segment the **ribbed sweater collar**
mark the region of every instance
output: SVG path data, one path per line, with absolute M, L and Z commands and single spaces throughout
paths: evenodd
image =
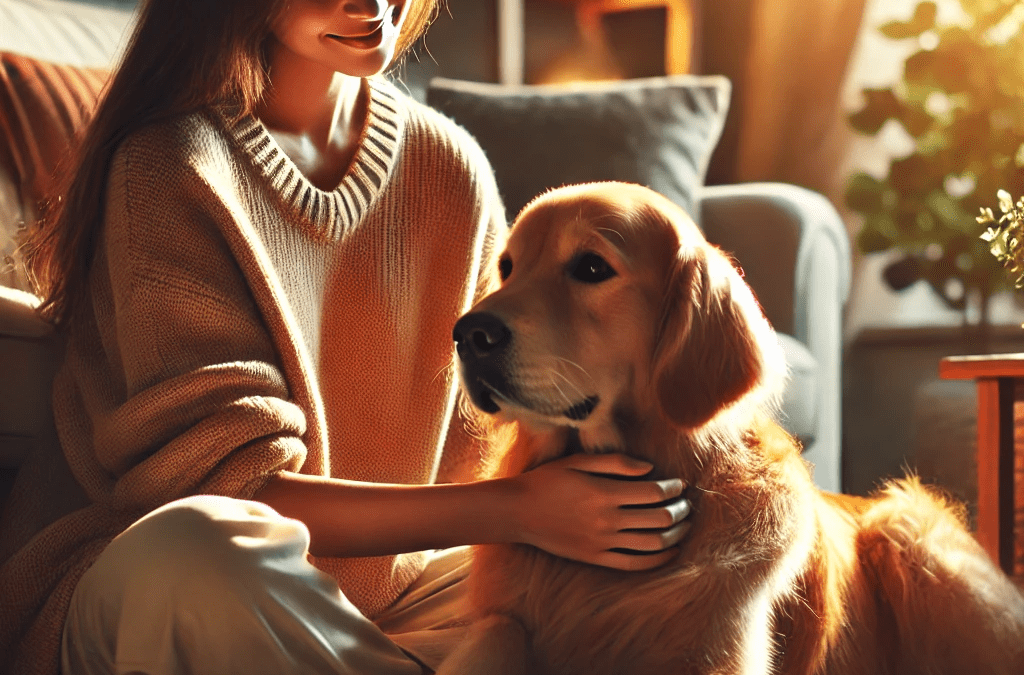
M 369 93 L 367 118 L 357 150 L 346 174 L 335 190 L 325 191 L 313 185 L 286 155 L 261 121 L 251 115 L 246 115 L 233 124 L 227 124 L 228 130 L 281 197 L 282 201 L 315 235 L 330 241 L 336 241 L 360 221 L 379 195 L 387 181 L 396 159 L 402 133 L 403 116 L 399 112 L 399 103 L 390 84 L 379 78 L 366 79 Z

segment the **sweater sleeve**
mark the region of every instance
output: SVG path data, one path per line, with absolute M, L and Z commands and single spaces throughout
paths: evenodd
M 154 147 L 130 140 L 119 150 L 111 169 L 104 229 L 91 274 L 92 322 L 85 322 L 69 349 L 69 368 L 75 375 L 81 427 L 63 435 L 79 437 L 68 452 L 71 465 L 91 496 L 111 498 L 118 504 L 148 509 L 189 494 L 212 493 L 248 499 L 278 470 L 299 470 L 306 456 L 304 411 L 293 403 L 271 339 L 242 272 L 222 234 L 221 220 L 233 212 L 222 194 L 185 162 L 163 157 Z

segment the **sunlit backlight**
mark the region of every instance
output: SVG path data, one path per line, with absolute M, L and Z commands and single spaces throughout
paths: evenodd
M 963 282 L 961 280 L 954 278 L 949 278 L 944 285 L 944 293 L 947 298 L 953 302 L 957 302 L 965 298 L 965 290 Z
M 994 26 L 987 32 L 986 37 L 992 44 L 1001 45 L 1005 44 L 1018 35 L 1024 25 L 1024 4 L 1018 2 L 1000 23 Z
M 953 175 L 947 177 L 944 182 L 944 191 L 951 197 L 956 199 L 964 197 L 973 193 L 976 188 L 976 181 L 975 177 L 969 174 Z
M 952 109 L 953 105 L 950 97 L 943 92 L 937 90 L 930 93 L 925 100 L 925 110 L 934 117 L 941 117 L 947 115 Z
M 623 75 L 617 64 L 604 43 L 585 39 L 582 48 L 565 52 L 550 63 L 540 76 L 539 82 L 543 84 L 559 84 L 572 82 L 622 79 Z
M 539 84 L 556 84 L 580 81 L 617 80 L 626 77 L 622 67 L 611 53 L 601 26 L 601 17 L 609 13 L 656 8 L 664 8 L 666 12 L 665 39 L 665 73 L 689 73 L 691 52 L 693 44 L 693 26 L 694 18 L 690 0 L 560 0 L 576 6 L 577 26 L 583 39 L 580 47 L 558 57 L 543 70 L 538 79 Z

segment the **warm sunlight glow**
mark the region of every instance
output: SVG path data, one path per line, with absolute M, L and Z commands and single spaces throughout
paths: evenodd
M 579 29 L 585 45 L 578 51 L 564 55 L 551 64 L 541 78 L 542 83 L 558 83 L 582 80 L 621 79 L 623 75 L 609 51 L 602 31 L 601 22 L 604 16 L 612 13 L 651 9 L 664 9 L 666 13 L 665 58 L 665 73 L 673 74 L 690 72 L 693 47 L 693 14 L 690 0 L 579 0 L 575 3 Z
M 666 72 L 670 74 L 689 72 L 693 43 L 693 13 L 690 0 L 583 0 L 578 6 L 578 15 L 582 27 L 588 24 L 592 26 L 599 21 L 600 15 L 614 12 L 664 7 L 667 13 L 666 30 Z

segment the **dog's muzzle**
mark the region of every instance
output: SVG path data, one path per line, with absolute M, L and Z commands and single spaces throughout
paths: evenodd
M 504 322 L 494 315 L 486 312 L 474 312 L 459 318 L 453 330 L 453 337 L 460 362 L 463 387 L 477 407 L 484 412 L 491 414 L 499 412 L 503 401 L 544 414 L 561 416 L 576 422 L 582 422 L 588 418 L 600 401 L 599 396 L 589 396 L 563 409 L 552 409 L 544 410 L 547 406 L 530 405 L 528 397 L 522 395 L 517 389 L 511 367 L 513 334 Z
M 508 354 L 512 341 L 512 333 L 498 317 L 485 312 L 476 312 L 465 315 L 458 320 L 453 330 L 453 338 L 461 365 L 463 385 L 475 405 L 483 411 L 492 414 L 498 412 L 500 408 L 494 397 L 509 398 L 514 394 L 508 376 Z

